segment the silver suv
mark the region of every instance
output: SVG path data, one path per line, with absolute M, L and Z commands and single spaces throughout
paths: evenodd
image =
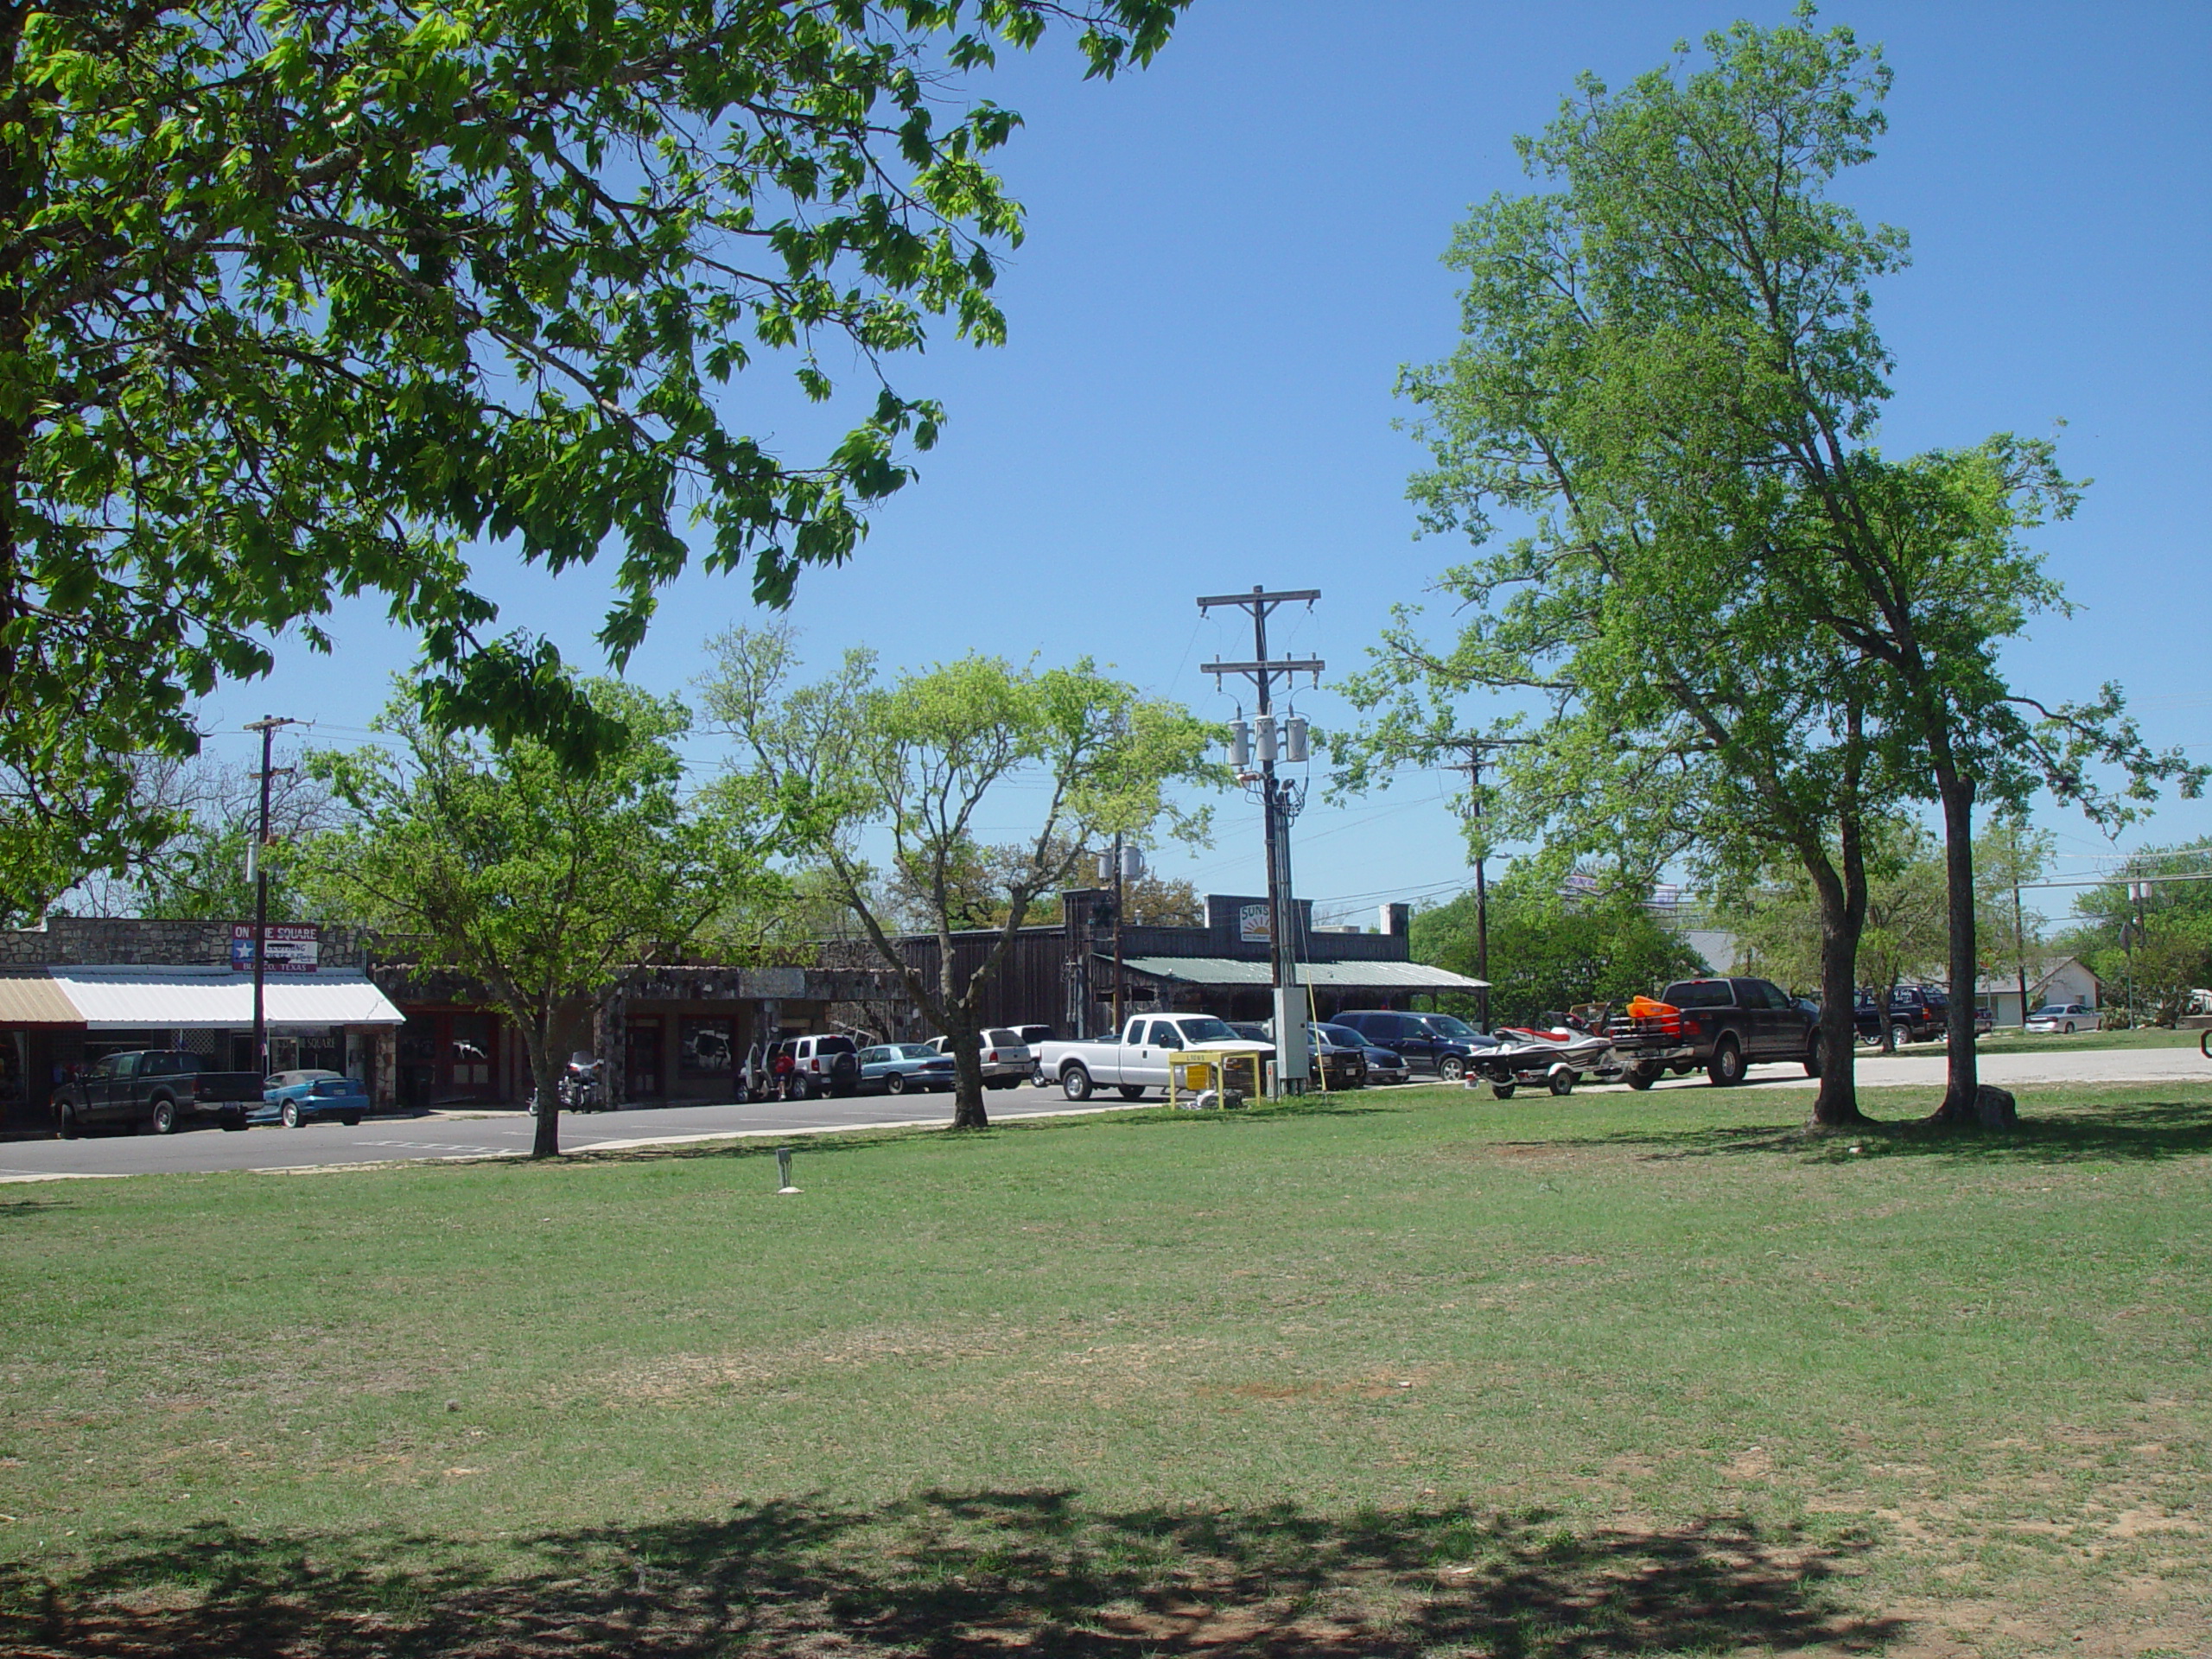
M 1017 1032 L 1006 1028 L 987 1028 L 981 1033 L 980 1056 L 983 1083 L 987 1088 L 1001 1090 L 1014 1088 L 1031 1075 L 1033 1065 L 1033 1052 Z M 951 1054 L 950 1039 L 940 1036 L 931 1040 L 931 1046 L 940 1053 Z

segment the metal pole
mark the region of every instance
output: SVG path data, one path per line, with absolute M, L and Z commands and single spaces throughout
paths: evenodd
M 1470 747 L 1470 806 L 1475 830 L 1476 855 L 1474 863 L 1476 883 L 1478 937 L 1477 977 L 1485 982 L 1478 995 L 1482 1032 L 1489 1033 L 1491 1022 L 1491 995 L 1489 979 L 1486 878 L 1482 829 L 1481 750 L 1479 744 Z
M 1124 903 L 1123 857 L 1123 836 L 1117 832 L 1114 844 L 1114 954 L 1113 1027 L 1117 1034 L 1124 1028 L 1122 916 Z
M 2027 982 L 2024 964 L 2024 919 L 2019 884 L 2016 882 L 2013 887 L 2016 937 L 2016 968 L 2020 1009 L 2020 1023 L 2024 1030 L 2029 1010 Z
M 265 950 L 267 920 L 268 880 L 267 862 L 274 731 L 298 721 L 288 717 L 264 716 L 261 721 L 249 723 L 245 729 L 260 732 L 263 746 L 258 797 L 259 808 L 255 853 L 255 912 L 253 934 L 252 992 L 252 1048 L 256 1069 L 265 1077 L 269 1071 L 269 1050 L 265 1008 Z

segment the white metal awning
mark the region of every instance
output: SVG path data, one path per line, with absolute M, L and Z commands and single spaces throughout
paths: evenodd
M 252 976 L 222 967 L 189 968 L 56 966 L 47 971 L 90 1029 L 251 1029 L 252 1023 Z M 265 979 L 265 1020 L 271 1027 L 315 1027 L 402 1025 L 405 1017 L 364 975 L 335 971 L 303 975 L 268 975 Z
M 1298 962 L 1295 973 L 1300 983 L 1322 988 L 1402 992 L 1469 991 L 1487 988 L 1487 982 L 1429 965 L 1398 961 Z M 1213 957 L 1133 957 L 1125 958 L 1124 966 L 1150 977 L 1213 987 L 1262 987 L 1273 982 L 1268 962 Z

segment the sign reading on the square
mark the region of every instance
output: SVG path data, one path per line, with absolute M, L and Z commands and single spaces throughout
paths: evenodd
M 319 925 L 270 924 L 264 928 L 267 973 L 314 973 L 319 969 Z M 231 941 L 231 965 L 234 970 L 250 971 L 253 966 L 254 928 L 251 923 L 233 923 Z

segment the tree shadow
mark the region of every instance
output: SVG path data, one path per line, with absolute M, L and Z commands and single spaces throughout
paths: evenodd
M 25 1218 L 46 1211 L 77 1208 L 72 1201 L 39 1198 L 0 1200 L 0 1218 L 11 1219 Z
M 723 1518 L 542 1534 L 515 1541 L 507 1554 L 433 1536 L 355 1533 L 264 1536 L 220 1525 L 113 1537 L 103 1559 L 73 1573 L 43 1574 L 20 1562 L 0 1567 L 0 1646 L 54 1656 L 313 1654 L 327 1659 L 420 1659 L 464 1652 L 477 1659 L 743 1655 L 962 1656 L 1018 1649 L 1077 1659 L 1198 1652 L 1303 1659 L 1354 1654 L 1401 1659 L 1451 1646 L 1516 1659 L 1877 1646 L 1904 1633 L 1904 1621 L 1853 1614 L 1837 1579 L 1869 1545 L 1861 1535 L 1826 1541 L 1723 1515 L 1663 1530 L 1573 1529 L 1543 1510 L 1501 1516 L 1452 1508 L 1324 1516 L 1287 1503 L 1258 1510 L 1096 1511 L 1067 1491 L 930 1493 L 869 1512 L 806 1499 L 743 1506 Z
M 1939 1157 L 1963 1161 L 2049 1164 L 2075 1162 L 2152 1162 L 2212 1154 L 2212 1101 L 2139 1102 L 2070 1109 L 2057 1116 L 2023 1116 L 2012 1128 L 1998 1131 L 1935 1126 L 1923 1118 L 1872 1122 L 1847 1128 L 1816 1132 L 1803 1127 L 1742 1126 L 1668 1131 L 1648 1128 L 1561 1140 L 1550 1144 L 1645 1147 L 1655 1160 L 1775 1153 L 1819 1164 L 1855 1162 L 1870 1156 Z

